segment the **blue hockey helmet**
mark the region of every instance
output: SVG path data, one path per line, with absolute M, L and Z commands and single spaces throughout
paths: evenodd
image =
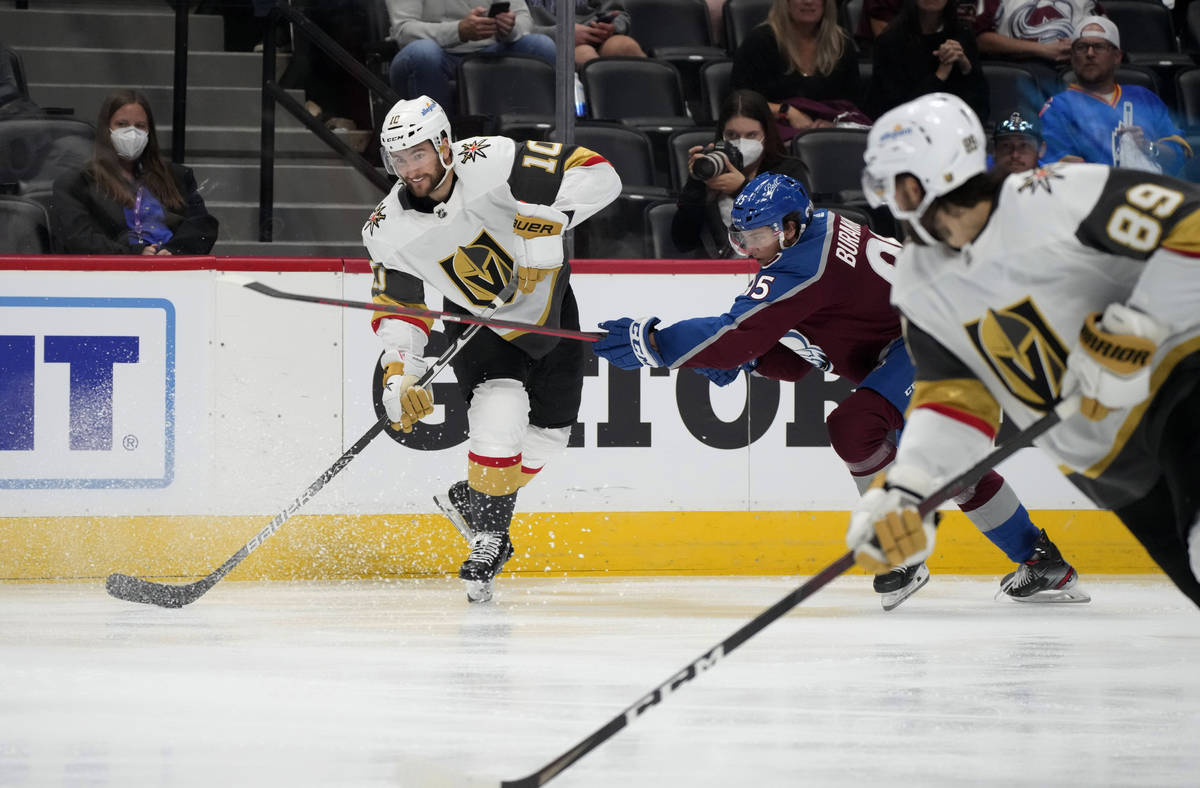
M 750 247 L 761 245 L 752 242 L 750 231 L 762 228 L 770 228 L 777 236 L 782 237 L 785 218 L 796 215 L 799 234 L 803 234 L 811 220 L 813 213 L 812 203 L 803 185 L 792 177 L 777 173 L 766 173 L 756 177 L 744 187 L 734 202 L 731 213 L 730 243 L 737 252 L 748 256 Z

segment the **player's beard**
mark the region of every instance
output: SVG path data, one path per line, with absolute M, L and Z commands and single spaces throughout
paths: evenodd
M 447 172 L 445 167 L 439 160 L 431 172 L 423 173 L 421 178 L 415 182 L 411 180 L 405 180 L 406 188 L 412 196 L 423 198 L 429 197 L 431 193 L 443 183 Z

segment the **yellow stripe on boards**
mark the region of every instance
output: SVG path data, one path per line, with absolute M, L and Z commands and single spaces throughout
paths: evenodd
M 844 553 L 845 512 L 677 512 L 517 514 L 511 530 L 516 552 L 505 571 L 525 575 L 806 575 L 816 573 Z M 182 583 L 206 575 L 232 555 L 269 521 L 269 516 L 0 518 L 0 581 L 100 580 L 113 571 Z M 230 579 L 365 579 L 453 574 L 468 552 L 465 542 L 441 515 L 296 515 L 230 574 Z M 1037 511 L 1032 516 L 1082 574 L 1145 573 L 1158 571 L 1146 553 L 1110 513 L 1091 511 Z M 948 512 L 939 531 L 937 549 L 929 564 L 933 573 L 1003 575 L 1013 565 L 958 512 Z

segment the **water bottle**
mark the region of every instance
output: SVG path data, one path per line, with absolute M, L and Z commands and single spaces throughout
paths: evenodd
M 575 110 L 577 117 L 585 117 L 587 113 L 587 108 L 583 85 L 577 73 L 574 76 Z

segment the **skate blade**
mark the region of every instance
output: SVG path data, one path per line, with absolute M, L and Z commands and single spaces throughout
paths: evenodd
M 918 572 L 914 581 L 897 591 L 884 594 L 880 596 L 882 608 L 885 612 L 893 610 L 926 585 L 930 577 L 927 567 L 922 566 Z
M 1044 604 L 1049 603 L 1087 603 L 1091 601 L 1091 596 L 1077 586 L 1055 591 L 1041 591 L 1027 597 L 1015 597 L 1002 592 L 1001 595 L 1015 602 Z
M 458 510 L 449 499 L 448 494 L 434 494 L 433 500 L 443 514 L 454 526 L 469 544 L 475 535 L 474 530 L 470 528 L 462 517 Z
M 464 581 L 466 585 L 467 600 L 472 604 L 485 603 L 492 601 L 494 593 L 494 581 Z

